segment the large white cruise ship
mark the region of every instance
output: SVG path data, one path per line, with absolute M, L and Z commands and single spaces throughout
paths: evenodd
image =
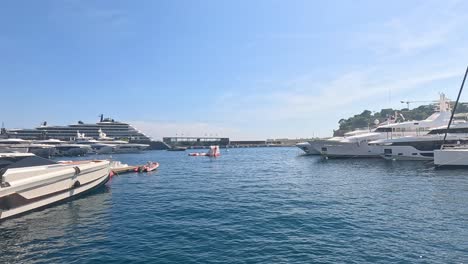
M 447 125 L 450 119 L 451 111 L 450 101 L 446 98 L 444 94 L 441 94 L 439 100 L 437 112 L 436 112 L 426 119 L 419 121 L 409 121 L 384 125 L 380 126 L 374 130 L 370 132 L 353 136 L 347 137 L 337 142 L 333 142 L 333 144 L 322 144 L 320 147 L 321 154 L 327 157 L 379 157 L 380 153 L 373 152 L 374 149 L 369 146 L 369 142 L 381 139 L 393 139 L 408 136 L 418 136 L 427 134 L 430 130 L 430 129 L 442 126 Z
M 50 126 L 44 121 L 41 126 L 33 129 L 7 129 L 3 131 L 10 137 L 33 140 L 56 139 L 67 141 L 75 139 L 78 131 L 85 134 L 90 137 L 97 139 L 99 136 L 100 130 L 105 133 L 110 137 L 117 139 L 122 139 L 141 142 L 150 141 L 150 137 L 149 137 L 129 124 L 127 123 L 116 121 L 111 118 L 105 118 L 102 114 L 100 117 L 100 121 L 96 123 L 84 123 L 80 121 L 76 124 L 65 126 Z

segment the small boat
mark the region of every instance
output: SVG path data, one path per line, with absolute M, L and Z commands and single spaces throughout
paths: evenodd
M 206 153 L 190 153 L 187 155 L 192 156 L 200 156 L 215 157 L 219 157 L 220 155 L 220 153 L 219 146 L 210 146 L 210 148 L 208 152 Z
M 149 172 L 155 170 L 159 167 L 159 163 L 157 162 L 148 162 L 147 164 L 143 166 L 143 171 L 145 172 Z
M 157 162 L 148 162 L 148 163 L 142 166 L 135 168 L 135 172 L 148 172 L 156 170 L 159 166 L 160 164 Z

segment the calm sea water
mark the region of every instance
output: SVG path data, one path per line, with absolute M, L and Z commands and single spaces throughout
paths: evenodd
M 157 172 L 139 174 L 133 173 L 114 177 L 105 188 L 84 197 L 0 223 L 0 263 L 281 263 L 468 263 L 468 170 L 435 170 L 426 162 L 394 162 L 375 159 L 322 160 L 318 157 L 300 156 L 300 150 L 293 148 L 256 148 L 223 150 L 221 158 L 188 157 L 186 152 L 151 151 L 143 154 L 115 155 L 113 158 L 129 164 L 140 164 L 150 160 L 160 161 L 161 166 Z

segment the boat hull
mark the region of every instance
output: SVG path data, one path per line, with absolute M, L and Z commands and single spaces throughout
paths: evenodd
M 27 177 L 17 177 L 17 181 L 12 181 L 10 186 L 0 188 L 0 220 L 2 220 L 24 214 L 28 212 L 38 210 L 51 205 L 77 196 L 93 190 L 105 184 L 109 178 L 109 161 L 102 161 L 102 163 L 94 166 L 90 166 L 86 164 L 80 165 L 60 165 L 52 166 L 52 172 L 42 175 Z M 33 180 L 29 180 L 29 178 L 38 178 Z M 59 166 L 63 166 L 62 170 Z M 29 170 L 33 173 L 35 171 Z M 6 176 L 7 180 L 9 176 Z
M 310 141 L 308 142 L 313 150 L 316 152 L 318 152 L 320 155 L 322 152 L 324 147 L 338 145 L 340 144 L 340 141 L 336 140 L 324 139 L 320 140 L 318 140 Z
M 468 149 L 462 149 L 464 148 L 456 149 L 452 149 L 434 150 L 434 164 L 438 167 L 464 167 L 468 166 Z
M 432 150 L 423 151 L 415 148 L 411 146 L 370 146 L 371 151 L 378 154 L 383 158 L 389 160 L 397 160 L 420 161 L 430 161 L 434 159 L 433 155 L 434 155 Z
M 326 157 L 331 158 L 376 158 L 381 157 L 376 153 L 372 151 L 372 150 L 366 142 L 359 143 L 361 144 L 353 143 L 342 143 L 339 145 L 333 145 L 323 146 L 322 149 L 321 154 Z
M 305 152 L 306 155 L 320 155 L 320 152 L 318 151 L 314 148 L 312 146 L 309 142 L 304 142 L 296 144 L 296 148 L 297 147 Z

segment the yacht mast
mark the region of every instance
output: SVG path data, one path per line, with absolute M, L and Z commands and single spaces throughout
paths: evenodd
M 451 115 L 447 128 L 445 132 L 444 138 L 441 147 L 441 149 L 443 149 L 450 126 L 452 122 L 457 106 L 463 89 L 468 72 L 468 65 L 460 88 L 460 89 L 453 109 Z

